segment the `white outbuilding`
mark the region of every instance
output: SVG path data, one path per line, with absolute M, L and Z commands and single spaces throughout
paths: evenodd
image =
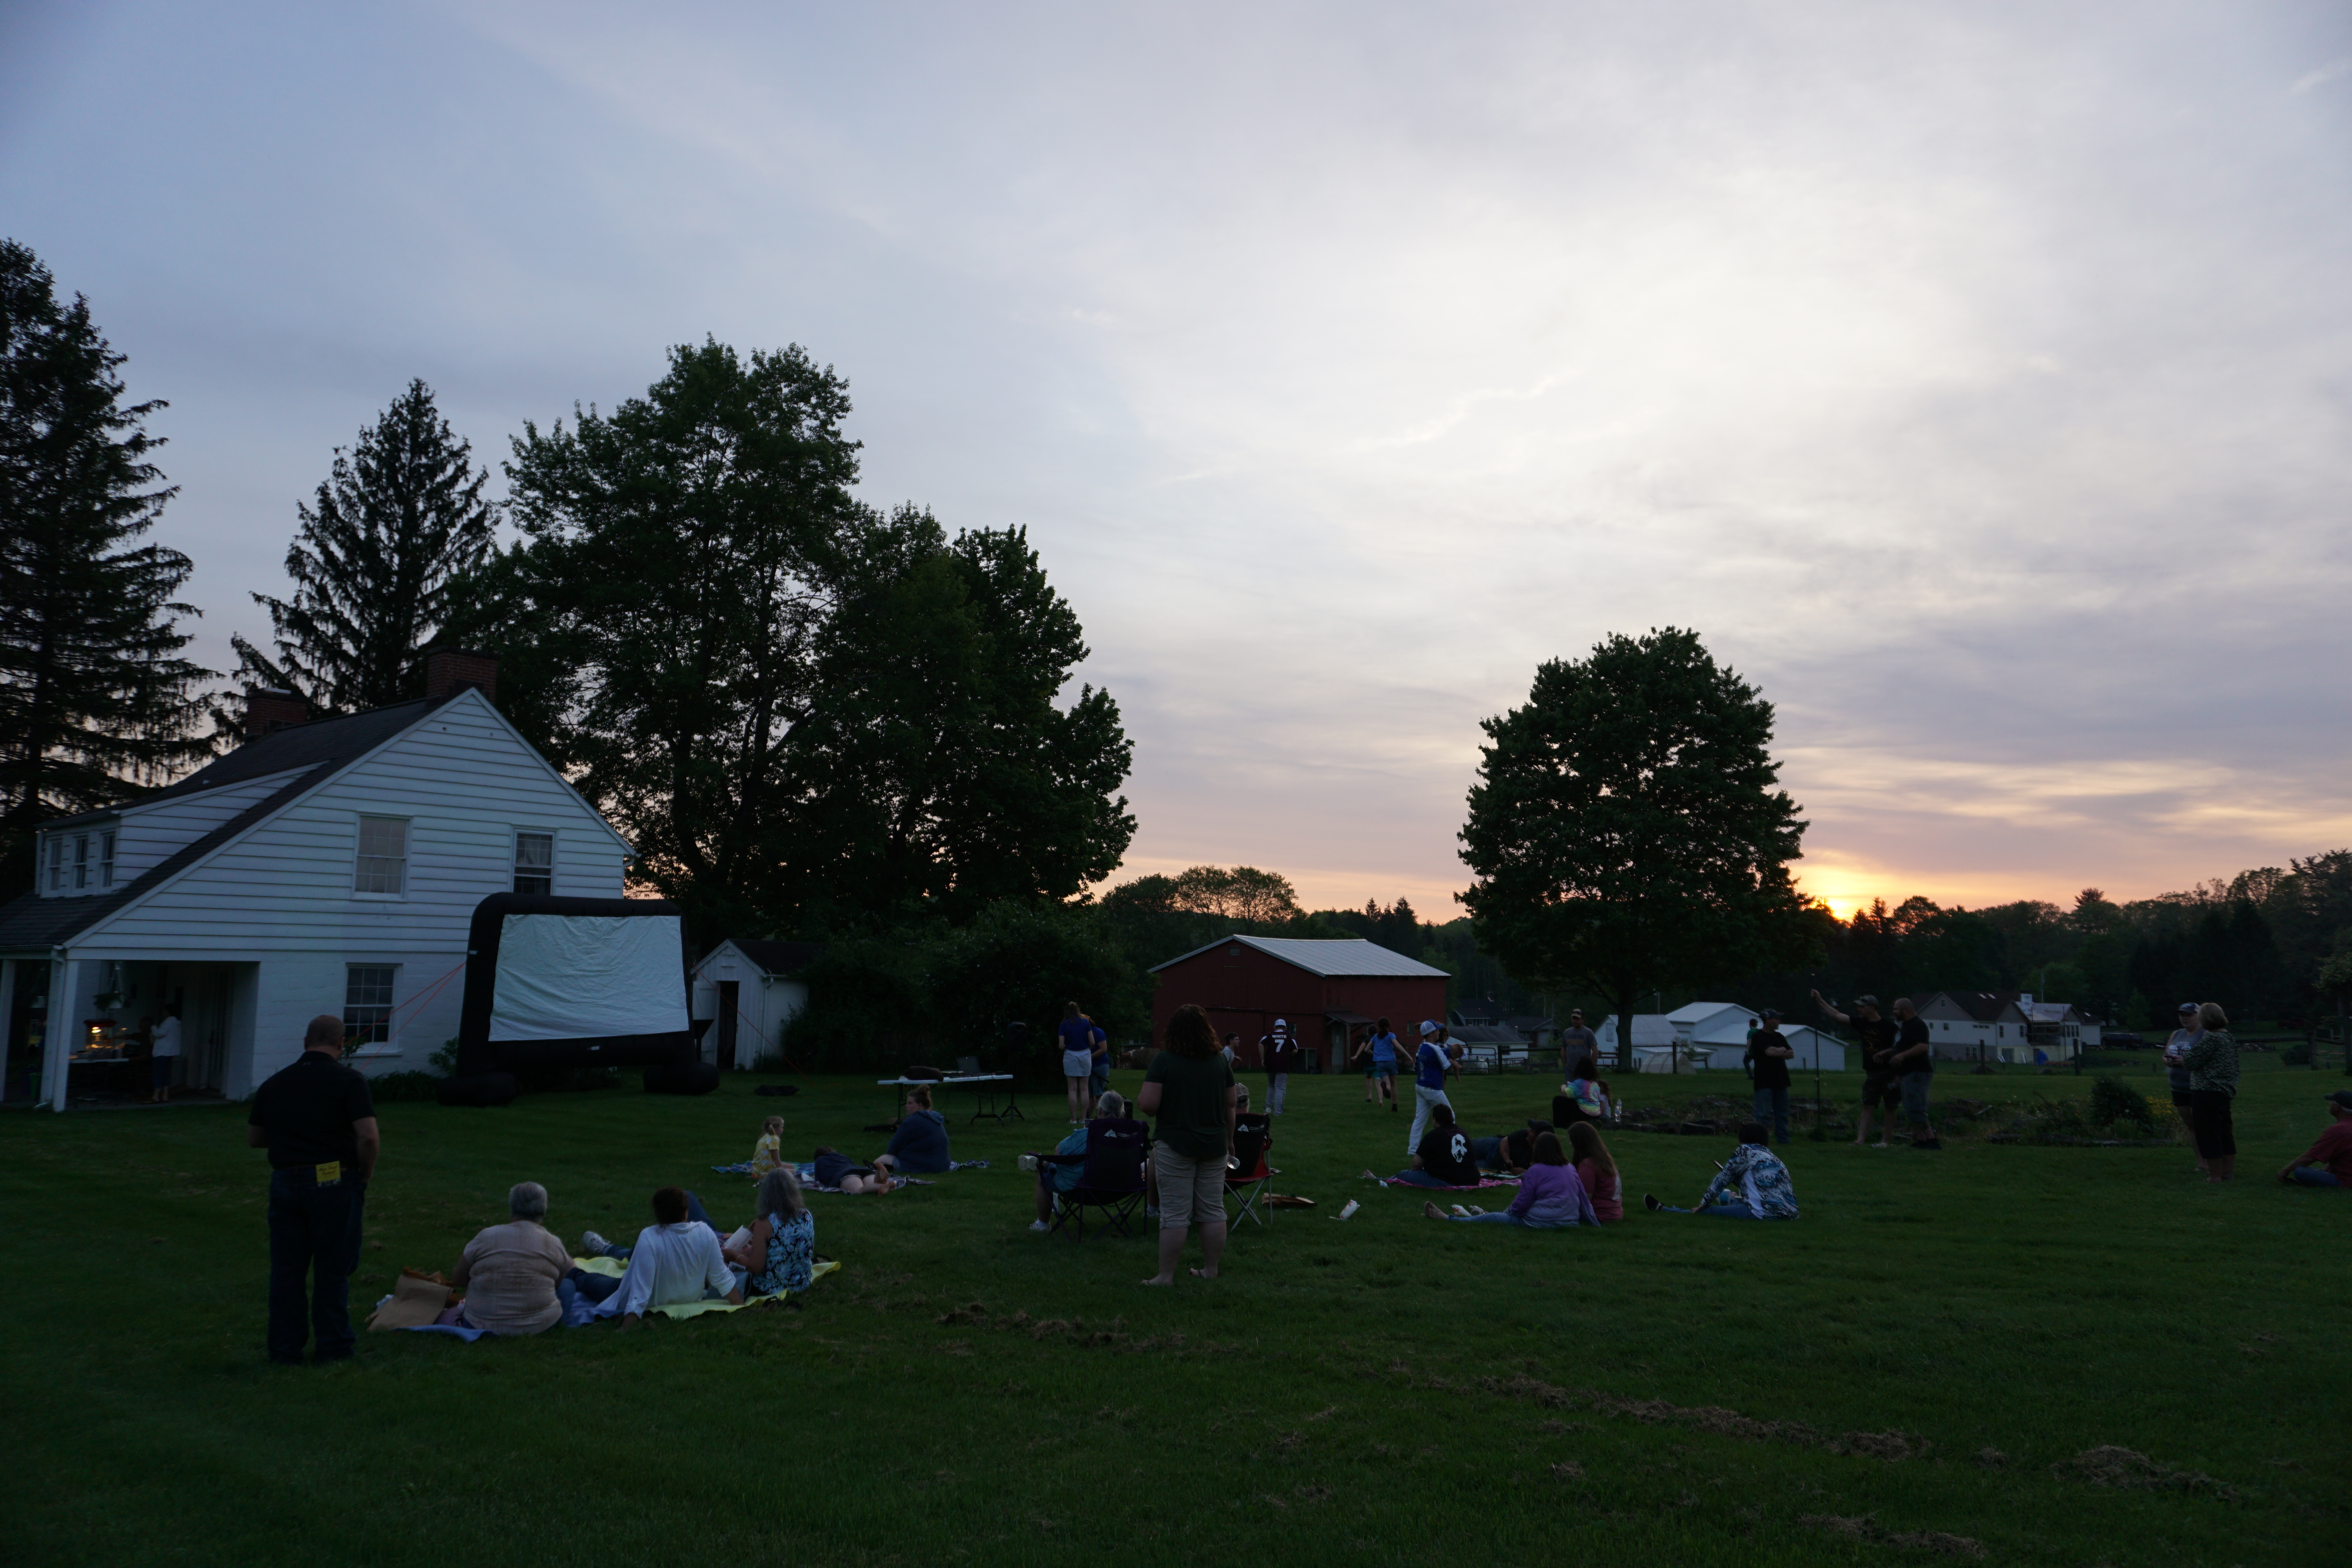
M 182 1022 L 179 1085 L 238 1099 L 298 1054 L 309 1018 L 337 1014 L 362 1070 L 415 1069 L 457 1032 L 470 920 L 489 893 L 620 899 L 630 847 L 494 707 L 495 660 L 449 649 L 428 658 L 425 699 L 310 722 L 298 700 L 265 691 L 249 698 L 244 744 L 177 784 L 111 809 L 47 822 L 37 829 L 37 888 L 0 908 L 0 1017 L 7 1023 L 6 1096 L 64 1110 L 76 1094 L 144 1090 L 124 1055 L 141 1023 L 176 1006 Z
M 734 938 L 719 942 L 693 969 L 693 1017 L 713 1021 L 701 1037 L 701 1057 L 722 1070 L 748 1069 L 764 1058 L 782 1054 L 786 1030 L 809 1002 L 806 971 L 824 956 L 821 943 Z

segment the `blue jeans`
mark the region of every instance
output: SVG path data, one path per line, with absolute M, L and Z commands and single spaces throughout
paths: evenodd
M 2290 1173 L 2290 1179 L 2295 1184 L 2313 1187 L 2339 1188 L 2344 1184 L 2330 1170 L 2319 1167 L 2297 1167 Z
M 317 1184 L 312 1166 L 273 1171 L 268 1190 L 268 1220 L 270 1252 L 267 1347 L 271 1361 L 299 1363 L 306 1342 L 315 1333 L 315 1358 L 321 1362 L 350 1357 L 353 1353 L 354 1335 L 349 1313 L 349 1279 L 358 1261 L 362 1232 L 364 1184 L 350 1178 L 327 1185 Z
M 1410 1169 L 1398 1172 L 1395 1179 L 1414 1186 L 1451 1191 L 1452 1184 L 1440 1180 L 1426 1171 Z
M 1751 1220 L 1762 1217 L 1756 1215 L 1743 1203 L 1717 1202 L 1696 1209 L 1688 1209 L 1662 1204 L 1660 1212 L 1698 1215 L 1722 1218 Z
M 1496 1223 L 1525 1226 L 1528 1222 L 1520 1216 L 1505 1211 L 1493 1211 L 1471 1215 L 1450 1215 L 1451 1219 L 1471 1223 Z
M 1775 1142 L 1784 1144 L 1790 1142 L 1790 1089 L 1785 1087 L 1776 1088 L 1758 1088 L 1753 1092 L 1755 1120 L 1772 1128 Z

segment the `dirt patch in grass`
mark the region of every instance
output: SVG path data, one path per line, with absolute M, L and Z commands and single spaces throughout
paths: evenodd
M 1877 1525 L 1872 1516 L 1844 1516 L 1820 1514 L 1801 1516 L 1798 1523 L 1849 1538 L 1880 1544 L 1916 1549 L 1950 1557 L 1984 1558 L 1988 1550 L 1977 1540 L 1943 1531 L 1891 1532 Z
M 1790 1445 L 1895 1462 L 1927 1456 L 1933 1446 L 1924 1437 L 1898 1430 L 1827 1435 L 1803 1423 L 1759 1419 L 1720 1406 L 1683 1407 L 1663 1399 L 1638 1399 L 1582 1389 L 1569 1389 L 1521 1374 L 1504 1378 L 1477 1378 L 1472 1386 L 1495 1396 L 1529 1402 L 1551 1408 L 1587 1407 L 1654 1425 L 1676 1424 L 1714 1435 L 1750 1441 Z

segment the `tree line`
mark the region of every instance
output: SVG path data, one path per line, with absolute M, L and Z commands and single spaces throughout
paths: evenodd
M 362 429 L 295 513 L 285 597 L 254 593 L 273 633 L 266 648 L 238 637 L 230 683 L 184 657 L 196 609 L 176 598 L 194 562 L 145 538 L 172 498 L 145 424 L 164 404 L 132 399 L 84 298 L 64 300 L 36 255 L 0 242 L 0 878 L 28 886 L 33 827 L 47 817 L 110 805 L 177 775 L 236 740 L 240 687 L 291 691 L 324 717 L 421 697 L 427 652 L 463 646 L 498 656 L 499 709 L 633 844 L 633 885 L 678 901 L 698 945 L 734 934 L 921 943 L 1042 920 L 1115 869 L 1136 827 L 1121 792 L 1132 755 L 1113 697 L 1071 678 L 1087 653 L 1081 626 L 1021 528 L 950 531 L 921 507 L 877 508 L 858 500 L 847 381 L 796 346 L 744 354 L 714 341 L 671 349 L 666 374 L 618 406 L 524 426 L 501 465 L 503 497 L 419 379 Z

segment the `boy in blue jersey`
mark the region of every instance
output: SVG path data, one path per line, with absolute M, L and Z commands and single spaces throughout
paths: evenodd
M 1415 1057 L 1416 1073 L 1415 1082 L 1416 1113 L 1408 1136 L 1408 1154 L 1417 1152 L 1433 1106 L 1444 1105 L 1452 1110 L 1444 1087 L 1446 1074 L 1452 1063 L 1441 1038 L 1442 1030 L 1434 1021 L 1424 1020 L 1420 1026 L 1421 1041 Z

